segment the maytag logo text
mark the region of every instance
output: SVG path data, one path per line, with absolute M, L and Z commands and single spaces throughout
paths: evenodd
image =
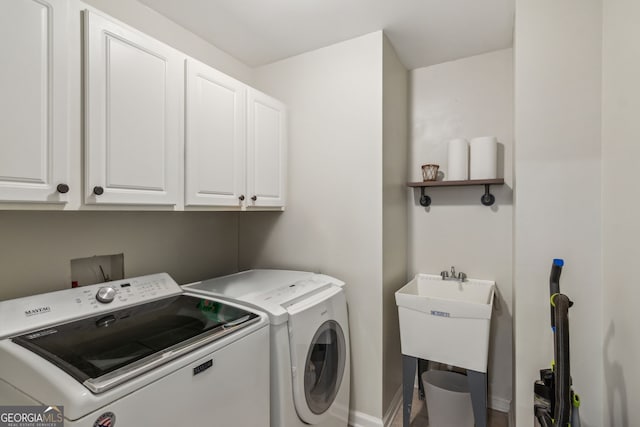
M 25 311 L 25 314 L 27 317 L 36 315 L 41 314 L 47 313 L 51 311 L 51 307 L 49 306 L 42 306 L 44 307 L 40 307 L 28 310 Z

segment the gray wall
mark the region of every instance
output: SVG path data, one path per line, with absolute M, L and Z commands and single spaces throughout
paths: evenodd
M 179 283 L 186 283 L 237 271 L 237 213 L 179 212 L 51 212 L 35 211 L 31 212 L 9 211 L 0 214 L 0 300 L 69 288 L 71 284 L 70 259 L 120 253 L 124 253 L 124 264 L 125 276 L 129 277 L 166 271 Z
M 580 409 L 583 427 L 602 426 L 603 401 L 602 311 L 601 164 L 601 107 L 602 3 L 598 0 L 571 0 L 560 2 L 549 0 L 516 0 L 515 51 L 515 182 L 515 300 L 516 426 L 522 427 L 532 426 L 532 384 L 539 375 L 538 369 L 549 366 L 554 352 L 549 320 L 549 298 L 548 279 L 553 257 L 566 260 L 560 287 L 576 304 L 571 310 L 571 371 L 574 387 L 584 403 Z
M 345 281 L 350 317 L 352 377 L 351 410 L 378 418 L 382 418 L 382 236 L 383 206 L 382 193 L 382 32 L 377 32 L 258 68 L 255 73 L 256 87 L 282 100 L 289 108 L 288 187 L 286 211 L 281 214 L 251 214 L 240 216 L 240 268 L 279 267 L 325 272 Z
M 490 406 L 508 412 L 512 395 L 512 284 L 513 204 L 512 200 L 513 174 L 513 49 L 506 49 L 411 71 L 411 118 L 412 130 L 409 173 L 412 181 L 421 181 L 421 164 L 438 163 L 446 177 L 448 157 L 448 140 L 461 137 L 469 139 L 478 136 L 495 135 L 500 143 L 498 176 L 505 178 L 505 185 L 490 187 L 497 201 L 491 208 L 479 204 L 484 187 L 433 188 L 427 193 L 432 199 L 432 205 L 425 209 L 417 203 L 418 190 L 409 190 L 408 195 L 410 226 L 410 272 L 436 274 L 452 265 L 472 278 L 496 280 L 498 296 L 492 320 L 489 364 Z
M 605 0 L 603 12 L 603 101 L 602 158 L 603 178 L 602 182 L 603 214 L 603 286 L 604 315 L 602 348 L 604 373 L 604 416 L 600 426 L 627 427 L 638 424 L 640 418 L 640 367 L 640 336 L 637 317 L 640 288 L 635 279 L 631 279 L 626 272 L 635 271 L 639 251 L 640 231 L 637 169 L 640 162 L 640 32 L 640 2 L 633 0 L 622 1 Z
M 409 130 L 409 89 L 408 72 L 399 60 L 390 42 L 384 36 L 383 55 L 383 231 L 383 274 L 382 293 L 383 315 L 383 397 L 382 401 L 383 417 L 391 416 L 389 412 L 397 402 L 402 381 L 402 372 L 398 314 L 394 292 L 407 283 L 408 235 L 407 189 L 406 191 Z

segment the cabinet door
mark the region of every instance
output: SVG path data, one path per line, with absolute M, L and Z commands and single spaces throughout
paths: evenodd
M 204 64 L 188 59 L 186 63 L 186 132 L 185 137 L 186 161 L 185 165 L 186 177 L 186 205 L 215 206 L 241 206 L 246 184 L 245 177 L 246 113 L 246 85 Z
M 145 204 L 174 205 L 178 200 L 182 141 L 180 132 L 183 79 L 183 57 L 180 53 L 156 40 L 92 12 L 85 11 L 85 159 L 86 177 L 85 202 L 91 204 L 113 203 L 120 204 Z
M 65 203 L 67 198 L 64 186 L 69 184 L 67 126 L 67 35 L 68 17 L 66 0 L 4 0 L 0 6 L 0 52 L 2 59 L 0 70 L 0 201 Z
M 248 97 L 247 182 L 248 207 L 283 207 L 285 203 L 286 161 L 286 108 L 282 103 L 254 89 L 248 89 Z

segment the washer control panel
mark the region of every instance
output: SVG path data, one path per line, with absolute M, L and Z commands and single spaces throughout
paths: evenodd
M 104 303 L 111 303 L 114 299 L 116 294 L 116 290 L 114 287 L 108 286 L 110 287 L 101 287 L 96 294 L 96 298 L 99 302 Z
M 34 330 L 100 313 L 182 293 L 180 286 L 166 273 L 160 273 L 152 275 L 137 277 L 32 296 L 5 301 L 0 301 L 0 338 L 18 335 L 27 331 Z

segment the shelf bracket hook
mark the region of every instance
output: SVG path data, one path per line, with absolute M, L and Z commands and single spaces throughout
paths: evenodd
M 425 191 L 425 187 L 421 187 L 421 196 L 419 202 L 421 206 L 426 207 L 430 206 L 431 202 L 431 198 L 427 195 Z
M 495 197 L 490 192 L 490 187 L 489 183 L 484 185 L 485 189 L 485 192 L 481 198 L 481 203 L 485 206 L 492 206 L 495 202 Z

